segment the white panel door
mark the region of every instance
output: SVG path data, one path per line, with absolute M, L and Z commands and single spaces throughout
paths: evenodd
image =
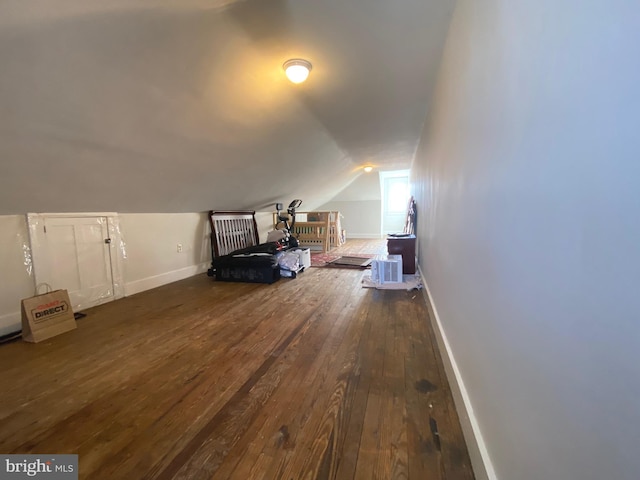
M 106 217 L 44 217 L 40 225 L 36 226 L 37 256 L 34 248 L 34 266 L 37 284 L 47 283 L 55 289 L 67 289 L 75 311 L 107 302 L 115 298 L 108 224 Z

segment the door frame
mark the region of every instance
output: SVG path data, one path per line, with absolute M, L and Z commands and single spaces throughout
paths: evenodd
M 30 248 L 30 258 L 32 270 L 32 276 L 34 283 L 34 289 L 39 285 L 38 276 L 38 265 L 43 265 L 44 260 L 42 260 L 43 248 L 39 243 L 37 229 L 43 227 L 47 218 L 95 218 L 99 217 L 106 218 L 107 222 L 107 230 L 111 241 L 109 244 L 114 299 L 124 298 L 124 260 L 126 256 L 125 246 L 120 229 L 118 212 L 81 212 L 79 213 L 26 213 Z M 97 302 L 94 306 L 111 300 L 108 299 L 103 302 Z

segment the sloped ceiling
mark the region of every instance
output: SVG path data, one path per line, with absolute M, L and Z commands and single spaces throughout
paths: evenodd
M 0 5 L 0 215 L 44 211 L 190 212 L 229 208 L 271 210 L 274 202 L 302 198 L 308 210 L 331 199 L 358 176 L 364 163 L 373 163 L 381 169 L 409 168 L 418 142 L 453 5 L 449 0 L 5 0 Z M 283 75 L 282 62 L 301 56 L 314 64 L 309 80 L 300 86 L 289 83 Z

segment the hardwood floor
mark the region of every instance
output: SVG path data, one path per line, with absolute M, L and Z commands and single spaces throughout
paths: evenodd
M 295 279 L 283 279 L 272 285 L 222 283 L 200 275 L 85 311 L 88 317 L 78 321 L 78 329 L 36 345 L 20 341 L 0 346 L 3 385 L 0 406 L 0 453 L 78 453 L 81 479 L 93 479 L 473 479 L 469 459 L 421 292 L 364 290 L 360 285 L 362 270 L 310 268 Z M 357 247 L 357 242 L 348 242 L 346 250 Z

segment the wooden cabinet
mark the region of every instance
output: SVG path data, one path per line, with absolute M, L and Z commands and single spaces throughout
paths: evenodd
M 416 270 L 416 239 L 415 235 L 407 235 L 403 236 L 387 236 L 387 249 L 389 255 L 401 255 L 403 260 L 403 274 L 415 274 Z

